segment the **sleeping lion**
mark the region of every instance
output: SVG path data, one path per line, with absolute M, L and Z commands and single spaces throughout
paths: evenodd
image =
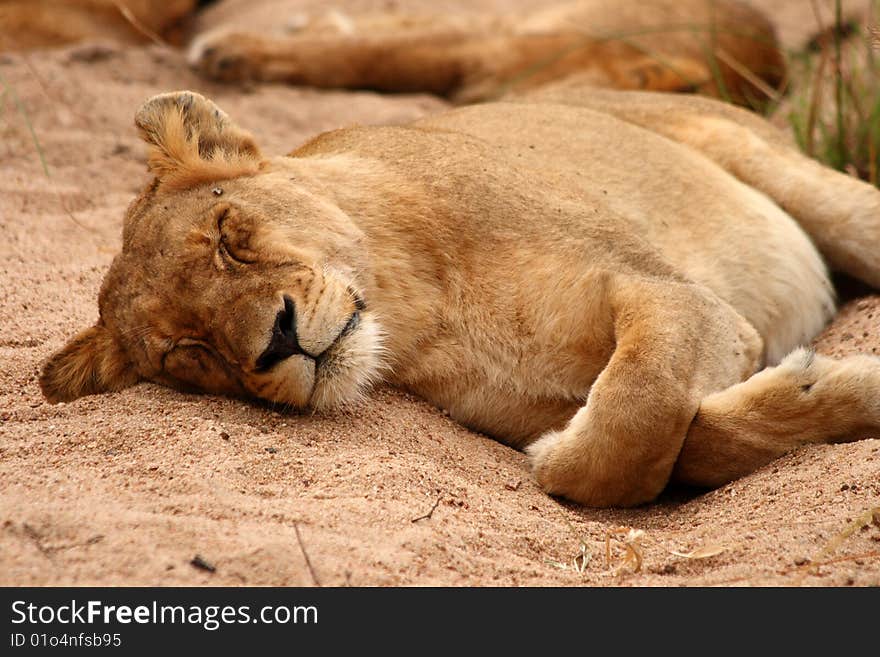
M 197 4 L 197 0 L 0 0 L 0 52 L 56 47 L 84 41 L 111 40 L 132 44 L 145 42 L 152 38 L 162 38 L 174 42 L 181 41 L 187 24 Z
M 528 452 L 537 479 L 546 491 L 590 506 L 634 505 L 651 500 L 672 480 L 713 488 L 748 473 L 801 444 L 862 439 L 880 427 L 880 360 L 865 355 L 835 360 L 803 349 L 836 312 L 826 265 L 880 286 L 880 191 L 802 156 L 767 122 L 749 113 L 706 98 L 638 92 L 563 89 L 455 110 L 398 127 L 356 127 L 321 134 L 285 157 L 264 157 L 254 139 L 209 100 L 189 91 L 154 96 L 135 114 L 155 178 L 126 211 L 122 249 L 106 275 L 99 298 L 100 318 L 46 362 L 39 381 L 48 400 L 58 402 L 150 381 L 184 390 L 258 398 L 295 409 L 327 410 L 356 399 L 380 379 L 420 395 L 468 426 Z
M 494 99 L 509 92 L 536 89 L 554 81 L 575 79 L 578 84 L 604 88 L 667 91 L 698 91 L 756 107 L 775 96 L 785 76 L 785 62 L 771 21 L 761 11 L 738 0 L 542 0 L 509 4 L 504 12 L 490 2 L 452 2 L 470 7 L 469 11 L 423 11 L 430 3 L 401 3 L 400 8 L 384 2 L 344 0 L 325 5 L 323 14 L 301 13 L 285 24 L 279 3 L 267 2 L 269 11 L 260 11 L 261 2 L 227 2 L 212 19 L 202 17 L 203 27 L 188 49 L 189 64 L 206 76 L 225 81 L 262 80 L 328 88 L 360 88 L 400 92 L 422 91 L 442 95 L 460 103 Z M 263 14 L 272 23 L 254 26 L 255 15 Z

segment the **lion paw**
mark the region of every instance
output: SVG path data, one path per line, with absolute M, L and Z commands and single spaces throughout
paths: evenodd
M 541 487 L 548 493 L 562 493 L 561 487 L 554 458 L 554 452 L 561 440 L 564 432 L 560 431 L 552 431 L 545 434 L 524 449 L 529 458 L 534 476 Z
M 577 503 L 595 507 L 631 506 L 648 501 L 656 497 L 668 478 L 644 477 L 641 472 L 636 476 L 624 477 L 620 467 L 620 461 L 590 450 L 587 437 L 570 426 L 562 430 L 548 432 L 526 448 L 537 483 L 549 494 L 566 498 Z
M 212 32 L 197 38 L 190 47 L 187 56 L 188 65 L 203 76 L 224 82 L 239 82 L 260 79 L 259 50 L 258 45 L 250 35 L 225 32 Z

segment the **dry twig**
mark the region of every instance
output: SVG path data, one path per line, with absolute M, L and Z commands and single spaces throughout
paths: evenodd
M 293 524 L 300 549 L 304 557 L 308 569 L 315 585 L 319 587 L 321 586 L 320 580 L 318 578 L 304 545 L 298 525 L 295 521 Z
M 433 513 L 439 505 L 442 499 L 442 494 L 435 502 L 429 511 L 425 514 L 421 516 L 411 519 L 412 523 L 431 518 Z

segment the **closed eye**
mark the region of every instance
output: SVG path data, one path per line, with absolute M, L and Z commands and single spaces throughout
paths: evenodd
M 217 221 L 218 232 L 220 237 L 218 247 L 218 251 L 223 259 L 246 265 L 254 264 L 256 260 L 249 260 L 241 257 L 231 245 L 227 233 L 229 231 L 224 231 L 224 223 L 229 216 L 228 207 L 219 213 Z
M 196 351 L 191 353 L 203 353 L 213 359 L 218 358 L 212 346 L 207 343 L 200 340 L 189 338 L 182 338 L 173 344 L 162 356 L 162 368 L 167 371 L 166 363 L 169 357 L 175 355 L 176 351 L 191 349 Z
M 172 349 L 163 355 L 162 362 L 163 372 L 177 383 L 176 387 L 218 394 L 241 394 L 243 389 L 234 370 L 216 351 L 212 346 L 199 340 L 185 338 L 178 341 Z
M 218 246 L 218 250 L 221 256 L 225 260 L 230 260 L 239 264 L 248 265 L 253 263 L 253 261 L 244 260 L 236 256 L 229 248 L 221 233 L 221 238 Z

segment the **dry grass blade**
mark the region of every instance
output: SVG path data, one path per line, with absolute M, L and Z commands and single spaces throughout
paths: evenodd
M 689 552 L 681 552 L 669 549 L 670 554 L 687 559 L 704 559 L 716 556 L 728 550 L 728 547 L 723 545 L 707 545 L 700 548 L 697 548 Z
M 558 561 L 554 559 L 545 558 L 544 563 L 560 570 L 572 570 L 582 575 L 592 559 L 592 552 L 583 540 L 580 545 L 580 552 L 573 557 L 570 564 L 565 562 Z
M 627 554 L 623 562 L 618 566 L 617 571 L 621 572 L 625 566 L 631 565 L 633 573 L 638 573 L 641 569 L 643 561 L 643 555 L 641 541 L 644 535 L 644 531 L 632 529 L 625 537 L 624 543 L 627 550 Z
M 708 43 L 704 42 L 701 44 L 704 52 L 720 97 L 726 102 L 731 102 L 731 97 L 721 70 L 717 56 L 718 46 L 718 30 L 715 12 L 715 7 L 714 3 L 709 3 L 710 17 L 709 22 Z
M 579 573 L 583 574 L 592 558 L 592 553 L 589 549 L 586 544 L 582 542 L 581 545 L 581 552 L 573 558 L 573 568 Z
M 170 49 L 170 45 L 154 32 L 141 23 L 137 18 L 125 4 L 122 0 L 114 0 L 114 4 L 118 10 L 134 29 L 153 42 L 158 45 Z
M 857 531 L 866 526 L 877 523 L 877 518 L 880 518 L 880 506 L 868 509 L 851 522 L 847 526 L 831 539 L 819 553 L 807 563 L 799 567 L 800 575 L 796 580 L 796 584 L 800 584 L 808 574 L 817 573 L 819 566 L 837 562 L 836 560 L 826 561 L 828 557 L 838 550 L 841 545 Z M 840 560 L 846 560 L 851 557 L 845 557 Z
M 780 92 L 770 86 L 743 64 L 723 49 L 719 47 L 714 52 L 715 57 L 748 82 L 762 93 L 769 99 L 775 103 L 781 102 L 782 98 Z
M 626 530 L 626 528 L 613 528 L 606 532 L 605 543 L 605 564 L 606 568 L 610 568 L 611 564 L 612 554 L 611 544 L 612 538 L 615 533 L 620 533 Z
M 872 185 L 877 186 L 878 184 L 878 171 L 877 158 L 878 160 L 877 143 L 873 140 L 869 140 L 868 145 L 869 160 L 868 167 L 868 180 Z
M 606 534 L 606 565 L 610 570 L 610 574 L 617 575 L 623 572 L 628 566 L 633 574 L 640 572 L 644 560 L 642 542 L 645 537 L 644 531 L 628 527 L 616 527 L 608 530 Z M 622 543 L 625 550 L 623 558 L 611 569 L 612 545 L 612 539 Z
M 841 0 L 835 0 L 835 28 L 833 32 L 834 49 L 835 81 L 837 136 L 838 151 L 849 160 L 847 151 L 846 132 L 846 127 L 844 119 L 844 80 L 842 58 L 842 7 Z
M 805 150 L 808 155 L 813 156 L 815 153 L 815 140 L 816 126 L 820 110 L 822 95 L 824 75 L 828 60 L 828 49 L 823 47 L 821 50 L 819 61 L 814 74 L 812 82 L 812 96 L 811 96 L 805 134 L 806 138 Z

